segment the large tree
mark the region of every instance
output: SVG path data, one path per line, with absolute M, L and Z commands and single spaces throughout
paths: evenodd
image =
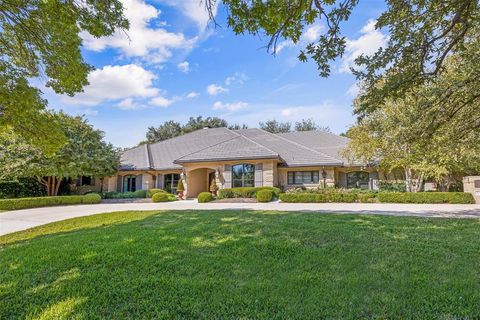
M 0 180 L 22 177 L 36 177 L 45 187 L 49 196 L 57 195 L 61 180 L 65 178 L 76 178 L 80 176 L 93 176 L 102 177 L 110 175 L 118 170 L 119 162 L 119 152 L 112 145 L 104 141 L 104 132 L 95 129 L 82 117 L 73 117 L 62 112 L 54 114 L 56 123 L 58 124 L 67 140 L 65 144 L 52 155 L 45 154 L 43 150 L 29 143 L 23 138 L 17 135 L 12 129 L 4 131 L 0 136 Z
M 295 126 L 294 127 L 295 131 L 317 131 L 315 130 L 321 131 L 330 132 L 330 128 L 328 127 L 319 126 L 314 120 L 313 118 L 308 118 L 310 119 L 303 119 L 299 121 L 295 122 Z
M 93 67 L 84 62 L 80 51 L 81 43 L 80 33 L 87 32 L 96 37 L 112 35 L 116 29 L 128 29 L 128 22 L 123 15 L 123 8 L 120 0 L 99 1 L 91 0 L 83 1 L 47 0 L 11 0 L 0 1 L 0 131 L 11 129 L 30 142 L 51 153 L 65 142 L 59 127 L 53 127 L 52 116 L 46 109 L 47 102 L 41 97 L 41 91 L 30 84 L 29 79 L 38 78 L 46 80 L 46 86 L 51 88 L 57 93 L 72 95 L 80 91 L 88 83 L 87 76 Z
M 278 122 L 278 121 L 274 119 L 272 120 L 268 120 L 264 122 L 259 122 L 259 125 L 260 129 L 264 130 L 271 133 L 286 133 L 291 131 L 291 123 L 289 122 Z
M 414 191 L 420 186 L 423 178 L 431 178 L 448 187 L 453 178 L 468 174 L 480 174 L 480 85 L 478 79 L 480 53 L 473 47 L 467 47 L 462 54 L 456 54 L 447 58 L 444 72 L 434 80 L 419 86 L 400 99 L 388 98 L 372 112 L 363 114 L 356 125 L 348 131 L 348 135 L 352 140 L 349 147 L 350 154 L 358 160 L 364 161 L 379 160 L 381 165 L 389 170 L 398 169 L 405 170 L 408 190 Z M 357 99 L 356 103 L 368 101 L 370 95 L 366 92 Z M 438 96 L 443 96 L 442 103 L 438 103 Z
M 445 59 L 452 53 L 464 52 L 466 43 L 479 37 L 475 30 L 480 25 L 480 12 L 478 0 L 385 0 L 386 8 L 376 22 L 375 28 L 387 30 L 389 34 L 388 43 L 371 56 L 361 56 L 356 59 L 357 65 L 355 73 L 365 86 L 370 88 L 369 95 L 376 100 L 375 104 L 363 105 L 363 109 L 369 112 L 376 108 L 379 102 L 388 97 L 400 97 L 416 86 L 440 75 L 444 70 Z M 344 25 L 348 21 L 359 1 L 355 0 L 294 0 L 290 1 L 278 0 L 257 1 L 245 0 L 221 0 L 227 8 L 228 16 L 227 22 L 236 34 L 250 33 L 256 35 L 266 35 L 269 39 L 266 49 L 276 54 L 278 40 L 286 39 L 298 44 L 302 35 L 310 25 L 319 24 L 325 27 L 319 39 L 306 45 L 299 53 L 299 60 L 313 59 L 317 64 L 320 76 L 328 76 L 331 72 L 331 63 L 345 53 L 347 40 L 344 34 Z M 203 2 L 214 20 L 214 9 L 219 0 L 204 0 Z M 384 86 L 378 86 L 379 81 L 384 82 Z

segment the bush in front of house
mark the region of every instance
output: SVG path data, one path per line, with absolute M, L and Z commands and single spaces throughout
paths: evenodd
M 357 201 L 358 197 L 357 193 L 329 193 L 331 194 L 325 193 L 281 193 L 280 196 L 280 200 L 284 202 L 295 203 L 318 203 L 337 202 L 352 203 Z
M 475 203 L 475 201 L 472 194 L 468 193 L 458 192 L 415 192 L 417 193 L 409 192 L 383 192 L 378 194 L 378 198 L 380 202 L 387 203 L 414 203 L 435 204 L 439 203 L 462 204 L 471 204 Z
M 86 195 L 61 196 L 41 197 L 18 198 L 8 199 L 0 199 L 0 210 L 12 210 L 32 208 L 64 205 L 87 204 L 93 204 L 100 203 L 101 197 L 97 194 L 90 194 Z
M 230 188 L 220 189 L 218 192 L 218 197 L 221 198 L 254 198 L 256 197 L 256 193 L 261 190 L 268 190 L 272 191 L 273 195 L 274 198 L 278 198 L 280 194 L 280 189 L 275 187 L 244 187 L 240 188 Z
M 150 198 L 155 194 L 160 192 L 165 193 L 167 193 L 167 191 L 162 189 L 154 188 L 153 189 L 149 189 L 147 193 L 147 197 Z
M 139 198 L 146 198 L 147 196 L 147 190 L 136 190 L 138 191 L 130 192 L 109 192 L 103 193 L 103 194 L 102 198 L 107 199 L 120 199 Z
M 384 192 L 406 192 L 406 185 L 405 181 L 396 182 L 386 181 L 379 181 L 379 191 Z
M 272 190 L 264 189 L 262 190 L 257 191 L 256 196 L 257 201 L 260 202 L 268 202 L 272 201 L 274 195 Z
M 209 202 L 214 200 L 214 199 L 213 195 L 209 192 L 202 192 L 197 196 L 198 203 L 204 203 Z
M 176 201 L 177 199 L 175 196 L 175 195 L 165 192 L 158 192 L 154 194 L 153 194 L 152 198 L 151 196 L 153 202 L 157 203 L 159 202 L 163 202 Z
M 46 191 L 44 186 L 39 183 L 36 179 L 32 178 L 20 178 L 16 181 L 0 181 L 0 198 L 7 199 L 13 198 L 32 197 L 37 197 L 46 196 Z

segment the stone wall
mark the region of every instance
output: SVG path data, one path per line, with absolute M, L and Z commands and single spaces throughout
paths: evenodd
M 471 193 L 474 197 L 476 201 L 477 204 L 480 204 L 480 176 L 468 176 L 463 178 L 463 182 L 464 192 L 466 192 Z

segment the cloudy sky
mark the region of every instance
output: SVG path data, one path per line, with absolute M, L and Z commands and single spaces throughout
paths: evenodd
M 364 53 L 371 53 L 386 41 L 386 35 L 372 27 L 381 12 L 384 1 L 365 1 L 355 10 L 352 18 L 345 26 L 345 34 L 348 38 L 346 55 L 334 63 L 332 75 L 326 79 L 319 77 L 314 62 L 302 63 L 297 60 L 299 49 L 307 43 L 317 39 L 323 28 L 321 22 L 310 26 L 306 29 L 299 44 L 295 45 L 287 41 L 280 42 L 275 57 L 266 52 L 267 37 L 244 35 L 236 36 L 226 25 L 226 12 L 222 6 L 218 7 L 216 18 L 221 27 L 215 27 L 208 22 L 208 16 L 198 0 L 122 0 L 131 26 L 127 33 L 122 32 L 110 37 L 97 39 L 87 34 L 82 34 L 84 59 L 97 68 L 89 76 L 89 84 L 83 92 L 73 97 L 60 96 L 47 89 L 43 90 L 52 108 L 61 109 L 71 114 L 84 114 L 94 126 L 105 131 L 107 140 L 120 147 L 131 147 L 144 139 L 147 128 L 172 119 L 183 123 L 191 116 L 218 116 L 226 119 L 231 123 L 245 123 L 252 127 L 258 126 L 258 122 L 275 118 L 280 121 L 294 121 L 304 118 L 312 118 L 321 125 L 330 127 L 334 133 L 344 132 L 354 121 L 351 104 L 355 91 L 355 80 L 348 69 L 357 55 Z

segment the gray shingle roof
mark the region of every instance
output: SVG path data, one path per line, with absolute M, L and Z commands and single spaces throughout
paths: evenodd
M 306 131 L 302 132 L 293 132 L 277 134 L 280 136 L 310 148 L 319 152 L 321 152 L 333 158 L 337 159 L 341 161 L 347 161 L 340 153 L 342 149 L 346 147 L 350 139 L 327 132 L 323 131 Z
M 332 134 L 318 131 L 302 132 L 296 132 L 281 134 L 272 134 L 259 129 L 230 130 L 226 128 L 214 128 L 210 129 L 202 129 L 178 137 L 148 145 L 143 145 L 124 151 L 121 157 L 121 170 L 158 170 L 181 169 L 181 163 L 229 160 L 260 159 L 279 159 L 284 166 L 342 166 L 346 160 L 339 155 L 339 151 L 345 147 L 349 139 Z
M 270 159 L 279 157 L 278 153 L 274 152 L 263 146 L 241 135 L 236 135 L 236 137 L 187 155 L 176 160 L 175 163 L 199 162 L 212 161 L 229 160 L 252 159 Z
M 306 166 L 329 165 L 327 166 L 336 165 L 342 165 L 343 161 L 303 145 L 277 134 L 273 134 L 259 129 L 244 129 L 235 131 L 257 142 L 278 153 L 283 161 L 282 165 L 287 166 Z

